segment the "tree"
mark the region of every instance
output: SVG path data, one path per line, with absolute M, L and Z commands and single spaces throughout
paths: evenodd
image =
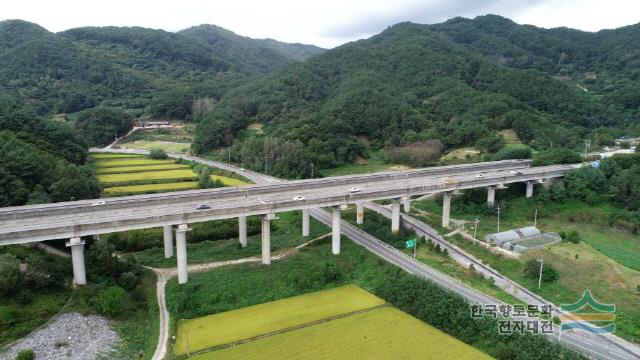
M 0 295 L 5 296 L 10 296 L 19 288 L 19 284 L 21 280 L 21 274 L 19 268 L 20 261 L 12 254 L 4 253 L 6 254 L 0 254 Z
M 494 155 L 493 160 L 521 159 L 530 159 L 532 156 L 532 149 L 526 146 L 520 147 L 506 147 L 501 149 Z
M 524 275 L 531 279 L 539 279 L 540 273 L 540 263 L 535 259 L 530 259 L 525 263 L 524 270 Z M 542 282 L 551 282 L 556 281 L 559 277 L 558 271 L 549 263 L 544 263 L 543 267 L 542 276 Z
M 160 160 L 169 158 L 168 157 L 168 156 L 164 150 L 162 149 L 152 149 L 149 154 L 149 158 L 154 159 L 160 159 Z
M 195 100 L 192 105 L 191 112 L 192 116 L 196 119 L 200 119 L 205 114 L 211 110 L 212 110 L 215 105 L 216 101 L 214 98 L 208 97 L 203 97 Z
M 97 107 L 81 112 L 76 121 L 76 127 L 83 135 L 92 146 L 100 146 L 105 145 L 115 140 L 115 137 L 119 137 L 127 133 L 133 127 L 133 116 L 130 114 L 120 109 L 104 107 Z
M 505 141 L 503 136 L 498 134 L 490 135 L 481 138 L 476 141 L 474 147 L 482 153 L 495 152 L 499 150 L 505 146 Z
M 586 201 L 593 198 L 600 197 L 605 194 L 607 189 L 606 187 L 607 183 L 606 178 L 600 170 L 590 167 L 585 167 L 569 172 L 565 177 L 565 185 L 568 195 L 573 198 Z
M 611 192 L 614 196 L 615 201 L 622 207 L 632 210 L 640 210 L 640 166 L 635 165 L 629 169 L 622 170 L 611 178 Z
M 123 311 L 126 299 L 126 293 L 124 289 L 118 286 L 112 286 L 107 288 L 100 291 L 98 295 L 98 301 L 100 308 L 101 312 L 109 316 L 115 316 Z
M 198 177 L 198 187 L 202 189 L 215 187 L 214 182 L 211 177 L 212 173 L 212 170 L 208 167 L 202 167 L 200 171 L 200 173 Z
M 567 164 L 580 163 L 582 160 L 581 156 L 577 153 L 571 150 L 564 148 L 554 148 L 539 152 L 535 157 L 533 162 L 533 166 L 540 166 L 558 164 Z

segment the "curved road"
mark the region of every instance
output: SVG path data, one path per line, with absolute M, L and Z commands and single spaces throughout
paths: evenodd
M 454 279 L 429 267 L 352 225 L 342 219 L 341 224 L 341 232 L 355 242 L 378 256 L 410 273 L 430 280 L 444 288 L 459 294 L 471 302 L 485 304 L 502 304 L 500 301 L 477 291 Z M 598 335 L 582 332 L 560 334 L 559 329 L 554 327 L 555 334 L 548 338 L 562 343 L 568 347 L 574 349 L 591 358 L 613 360 L 640 360 L 640 347 L 625 341 L 613 335 Z M 168 154 L 172 157 L 179 157 L 238 173 L 257 183 L 274 183 L 284 181 L 276 178 L 246 170 L 230 165 L 215 161 L 177 154 Z M 332 215 L 323 209 L 311 209 L 310 214 L 316 219 L 330 226 L 332 222 Z M 111 148 L 110 152 L 118 152 L 131 153 L 131 151 L 116 151 Z M 149 153 L 143 151 L 139 151 L 136 153 Z

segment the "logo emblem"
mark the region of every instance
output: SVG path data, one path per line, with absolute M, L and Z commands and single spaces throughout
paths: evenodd
M 613 333 L 615 330 L 615 304 L 606 304 L 598 302 L 593 296 L 590 290 L 585 290 L 581 299 L 572 304 L 562 304 L 560 308 L 561 312 L 560 318 L 561 320 L 561 331 L 580 330 L 593 333 Z

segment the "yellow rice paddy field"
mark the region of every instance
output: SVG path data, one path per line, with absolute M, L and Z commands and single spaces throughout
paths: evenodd
M 102 183 L 106 184 L 111 183 L 117 183 L 150 180 L 166 180 L 191 179 L 195 180 L 197 178 L 197 174 L 190 169 L 179 169 L 177 170 L 153 171 L 138 172 L 136 173 L 110 174 L 105 174 L 97 175 L 98 180 Z
M 153 191 L 171 191 L 188 190 L 197 189 L 198 187 L 196 182 L 179 182 L 175 183 L 148 184 L 140 185 L 118 186 L 105 188 L 104 191 L 105 194 L 111 196 L 134 194 L 145 193 Z
M 355 286 L 347 286 L 293 297 L 190 320 L 178 322 L 178 336 L 174 352 L 179 355 L 223 345 L 292 327 L 384 304 L 384 301 Z
M 351 285 L 294 297 L 191 320 L 179 322 L 174 354 L 196 360 L 277 359 L 343 360 L 422 359 L 491 359 L 488 355 L 389 305 L 382 300 L 356 286 Z
M 107 167 L 99 168 L 95 169 L 96 174 L 108 174 L 127 173 L 131 173 L 152 171 L 171 170 L 184 169 L 188 169 L 189 166 L 185 164 L 177 164 L 172 164 L 149 165 L 143 166 L 129 166 Z
M 191 169 L 188 164 L 177 164 L 173 159 L 159 160 L 149 159 L 143 155 L 131 154 L 123 154 L 99 153 L 90 155 L 91 165 L 104 188 L 104 195 L 109 196 L 117 196 L 172 191 L 187 190 L 199 188 L 196 181 L 198 174 Z M 217 175 L 211 175 L 212 180 L 219 180 L 226 186 L 239 186 L 248 184 L 240 180 L 229 177 Z

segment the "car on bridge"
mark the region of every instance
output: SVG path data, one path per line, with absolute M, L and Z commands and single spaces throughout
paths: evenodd
M 212 208 L 208 205 L 206 204 L 202 204 L 196 207 L 198 208 L 195 209 L 200 210 L 210 209 Z

